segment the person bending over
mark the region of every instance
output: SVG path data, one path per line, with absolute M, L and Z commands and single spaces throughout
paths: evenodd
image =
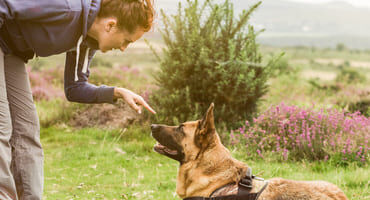
M 151 0 L 15 0 L 0 0 L 0 154 L 0 200 L 41 200 L 43 187 L 43 152 L 40 141 L 39 122 L 32 96 L 28 75 L 25 66 L 26 62 L 36 56 L 44 57 L 66 52 L 64 87 L 66 98 L 70 101 L 82 103 L 114 103 L 116 99 L 122 98 L 134 109 L 140 113 L 143 107 L 155 114 L 154 110 L 144 101 L 142 97 L 127 89 L 119 87 L 98 86 L 88 83 L 89 72 L 89 64 L 97 50 L 104 52 L 116 49 L 123 51 L 132 43 L 141 38 L 143 34 L 151 29 L 154 13 L 153 6 Z

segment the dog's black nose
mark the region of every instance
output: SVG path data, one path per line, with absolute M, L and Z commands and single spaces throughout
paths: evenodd
M 156 131 L 160 128 L 160 126 L 156 124 L 152 124 L 151 126 L 151 130 L 155 132 Z

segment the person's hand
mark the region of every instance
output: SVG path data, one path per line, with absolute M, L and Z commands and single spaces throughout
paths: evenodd
M 114 90 L 114 97 L 117 98 L 121 98 L 125 100 L 130 106 L 140 114 L 141 114 L 142 110 L 142 106 L 143 106 L 149 111 L 154 114 L 156 114 L 156 113 L 145 101 L 141 96 L 136 94 L 128 89 L 115 87 Z

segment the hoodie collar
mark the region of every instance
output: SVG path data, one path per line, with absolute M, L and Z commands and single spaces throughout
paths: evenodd
M 83 2 L 83 26 L 82 33 L 85 38 L 87 34 L 87 33 L 89 29 L 92 25 L 94 21 L 97 16 L 101 6 L 101 0 L 82 0 Z

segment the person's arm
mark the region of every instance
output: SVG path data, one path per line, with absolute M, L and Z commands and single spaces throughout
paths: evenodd
M 86 103 L 113 103 L 115 99 L 121 98 L 126 101 L 129 105 L 131 107 L 139 113 L 141 113 L 142 107 L 143 106 L 149 111 L 154 114 L 156 113 L 145 101 L 142 97 L 127 89 L 123 88 L 116 87 L 100 86 L 96 86 L 87 82 L 89 75 L 89 65 L 96 51 L 87 52 L 88 50 L 86 46 L 82 45 L 81 44 L 77 68 L 76 67 L 76 51 L 67 52 L 66 64 L 65 69 L 65 94 L 68 100 L 73 102 Z M 85 55 L 89 55 L 87 59 L 85 59 Z
M 92 84 L 88 83 L 89 71 L 88 67 L 92 58 L 95 53 L 95 50 L 89 51 L 87 60 L 85 58 L 87 50 L 88 52 L 87 46 L 81 45 L 77 68 L 76 67 L 76 51 L 67 52 L 65 68 L 64 88 L 66 97 L 69 101 L 83 103 L 114 103 L 114 87 L 110 87 L 103 85 L 98 87 Z

